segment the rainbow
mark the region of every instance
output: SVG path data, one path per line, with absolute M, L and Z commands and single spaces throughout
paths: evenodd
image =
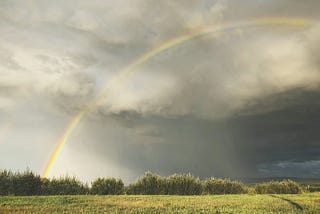
M 158 46 L 155 47 L 143 54 L 122 70 L 118 74 L 105 84 L 106 86 L 101 89 L 91 103 L 76 115 L 72 119 L 62 135 L 55 145 L 54 149 L 45 165 L 44 169 L 42 173 L 42 177 L 47 177 L 49 174 L 60 152 L 65 144 L 68 140 L 70 135 L 84 116 L 96 106 L 101 98 L 106 98 L 111 91 L 115 91 L 120 85 L 138 70 L 137 68 L 160 53 L 187 41 L 218 32 L 226 32 L 234 29 L 255 27 L 274 26 L 310 27 L 314 22 L 310 19 L 291 17 L 264 17 L 238 22 L 228 22 L 217 25 L 200 28 L 178 37 L 166 41 Z

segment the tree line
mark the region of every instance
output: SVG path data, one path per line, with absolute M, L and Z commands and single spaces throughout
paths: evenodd
M 304 191 L 302 187 L 296 182 L 289 180 L 265 182 L 256 184 L 252 186 L 248 186 L 241 182 L 227 179 L 222 179 L 210 178 L 201 180 L 190 174 L 175 174 L 165 177 L 149 172 L 146 173 L 136 181 L 126 186 L 120 178 L 116 178 L 108 177 L 95 179 L 90 186 L 83 183 L 74 177 L 66 177 L 47 179 L 49 178 L 43 178 L 29 170 L 22 172 L 14 172 L 3 169 L 0 173 L 0 195 L 83 195 L 87 194 L 100 195 L 119 195 L 123 194 L 132 195 L 198 195 L 225 194 L 243 194 L 247 193 L 258 194 L 297 194 Z

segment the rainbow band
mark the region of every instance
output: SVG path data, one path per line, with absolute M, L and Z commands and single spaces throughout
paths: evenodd
M 238 22 L 228 23 L 224 23 L 221 25 L 205 27 L 192 32 L 169 40 L 165 42 L 154 48 L 142 55 L 130 64 L 109 81 L 107 82 L 106 86 L 101 89 L 93 101 L 85 108 L 73 118 L 67 127 L 63 134 L 59 140 L 56 144 L 52 153 L 46 164 L 42 173 L 42 177 L 47 177 L 49 174 L 53 166 L 63 147 L 67 141 L 70 135 L 84 116 L 98 105 L 100 99 L 105 98 L 110 94 L 111 90 L 114 91 L 126 80 L 133 74 L 138 71 L 137 68 L 153 57 L 162 52 L 170 48 L 187 41 L 193 39 L 210 34 L 228 31 L 234 29 L 253 27 L 268 26 L 278 25 L 282 26 L 305 27 L 310 26 L 314 23 L 312 20 L 303 18 L 275 17 L 267 17 L 263 18 L 258 18 L 253 20 Z

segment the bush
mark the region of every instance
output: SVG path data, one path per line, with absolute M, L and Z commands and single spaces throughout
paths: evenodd
M 203 184 L 203 193 L 206 194 L 241 194 L 246 193 L 248 192 L 248 188 L 242 183 L 237 181 L 232 181 L 228 179 L 217 179 L 212 178 L 205 180 Z
M 34 173 L 29 170 L 26 171 L 21 173 L 20 172 L 13 174 L 11 174 L 10 179 L 11 183 L 9 191 L 9 194 L 18 195 L 36 195 L 40 194 L 41 186 L 41 180 L 39 175 L 35 175 Z
M 91 193 L 91 194 L 106 195 L 116 195 L 123 194 L 124 192 L 124 184 L 122 180 L 121 179 L 109 178 L 98 178 L 92 182 Z
M 11 182 L 12 172 L 5 170 L 4 170 L 0 172 L 0 195 L 8 195 L 10 190 Z
M 128 187 L 124 188 L 124 184 L 121 179 L 109 178 L 99 178 L 93 181 L 91 189 L 78 180 L 74 177 L 63 177 L 58 179 L 54 178 L 53 179 L 41 178 L 29 170 L 21 173 L 20 172 L 14 173 L 10 171 L 4 170 L 0 172 L 0 195 L 80 195 L 84 194 L 115 195 L 127 193 L 128 194 L 158 195 L 162 194 L 173 195 L 189 195 L 212 194 L 240 194 L 244 193 L 273 194 L 295 194 L 302 193 L 303 189 L 298 183 L 291 180 L 277 181 L 273 181 L 264 183 L 260 183 L 250 188 L 242 183 L 237 181 L 232 181 L 228 179 L 216 179 L 212 178 L 201 181 L 190 174 L 174 174 L 168 177 L 164 177 L 148 172 L 134 183 L 131 183 Z M 310 190 L 309 186 L 306 190 Z
M 175 174 L 168 177 L 164 178 L 156 174 L 152 174 L 151 172 L 148 172 L 136 182 L 129 185 L 126 192 L 128 194 L 132 194 L 155 195 L 163 194 L 174 195 L 200 195 L 202 190 L 201 181 L 197 178 L 196 180 L 191 174 Z
M 261 194 L 295 194 L 302 193 L 302 188 L 298 183 L 291 180 L 285 180 L 281 181 L 274 181 L 257 184 L 255 185 L 255 189 L 256 193 Z
M 5 170 L 0 172 L 0 195 L 36 195 L 40 194 L 41 182 L 40 176 L 36 175 L 32 172 L 29 170 L 24 171 L 26 172 L 19 173 L 21 172 L 13 173 L 10 171 Z
M 49 179 L 44 178 L 42 181 L 41 189 L 41 193 L 44 195 L 71 195 L 88 194 L 89 190 L 89 188 L 85 185 L 84 185 L 78 180 L 74 177 L 62 177 L 58 179 L 57 178 Z
M 138 181 L 129 185 L 127 188 L 126 193 L 129 194 L 140 194 L 149 195 L 164 194 L 164 187 L 165 183 L 164 179 L 160 176 L 156 174 L 152 174 L 151 172 L 146 172 L 144 176 L 138 179 Z
M 308 185 L 305 187 L 306 191 L 311 192 L 320 192 L 320 185 Z
M 199 178 L 195 178 L 190 174 L 175 174 L 170 176 L 165 179 L 165 194 L 174 195 L 200 195 L 202 192 L 202 187 L 201 182 Z

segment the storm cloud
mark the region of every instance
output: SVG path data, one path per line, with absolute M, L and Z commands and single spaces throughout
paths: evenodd
M 309 26 L 257 26 L 249 28 L 238 27 L 189 40 L 159 53 L 137 68 L 135 73 L 100 100 L 99 104 L 86 116 L 71 134 L 50 175 L 73 174 L 84 180 L 88 180 L 98 176 L 121 176 L 128 181 L 148 170 L 165 175 L 177 172 L 190 172 L 198 176 L 235 177 L 282 176 L 319 177 L 320 138 L 317 129 L 320 119 L 319 111 L 320 103 L 320 17 L 318 13 L 320 3 L 314 0 L 300 1 L 240 1 L 226 0 L 179 1 L 59 1 L 34 0 L 30 1 L 0 1 L 0 129 L 6 130 L 10 127 L 10 132 L 0 139 L 0 168 L 24 169 L 28 167 L 40 173 L 56 142 L 62 134 L 73 116 L 95 99 L 101 88 L 108 86 L 108 81 L 145 53 L 169 40 L 208 26 L 215 26 L 266 17 L 304 18 L 313 21 Z

